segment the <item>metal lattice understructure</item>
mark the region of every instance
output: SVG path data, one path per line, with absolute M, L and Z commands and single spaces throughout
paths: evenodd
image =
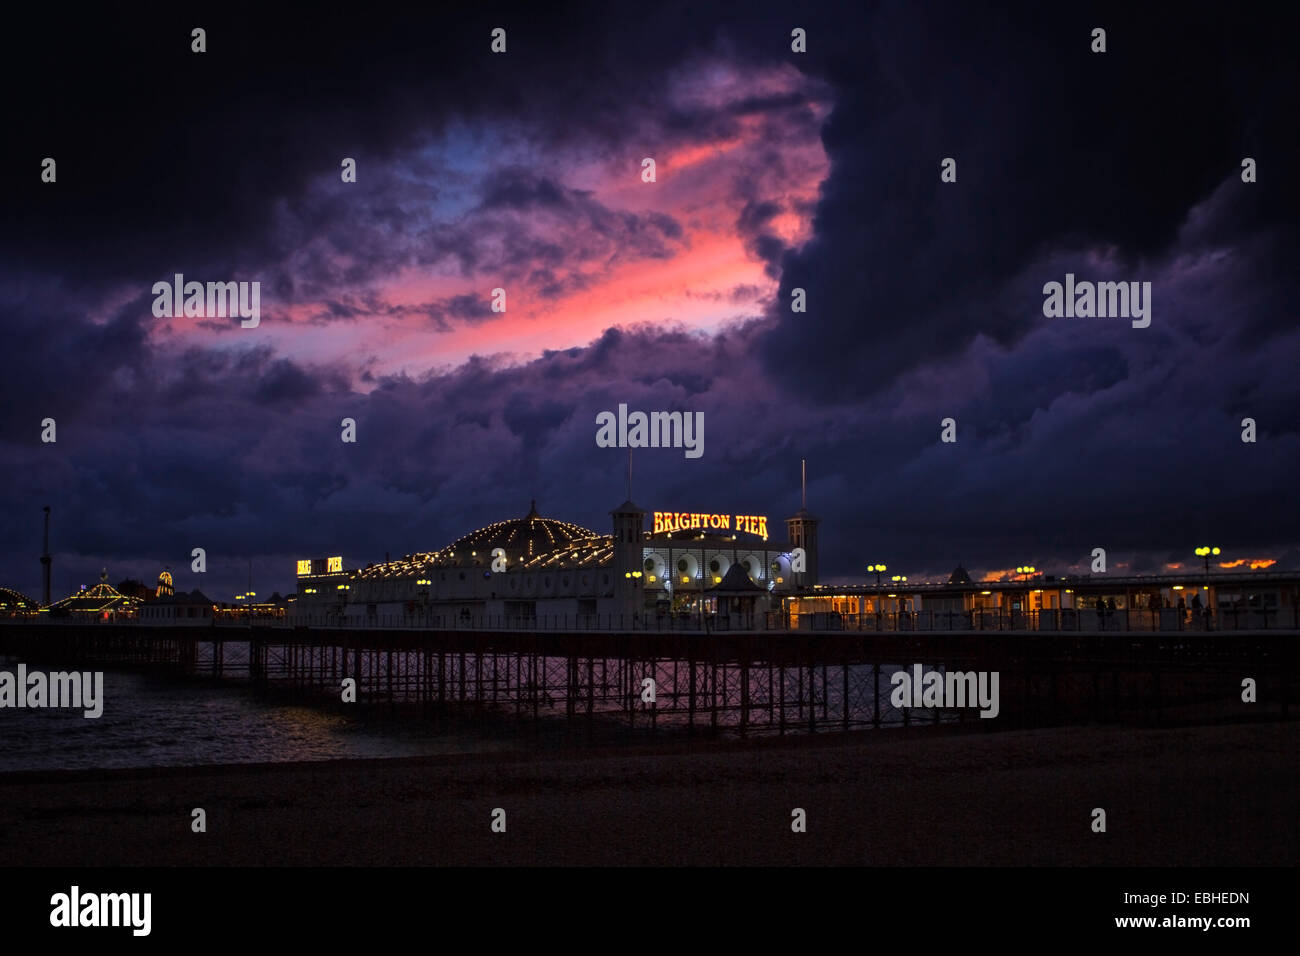
M 971 721 L 985 729 L 1080 720 L 1159 721 L 1164 707 L 1225 707 L 1237 698 L 1242 675 L 1253 676 L 1269 706 L 1250 713 L 1286 717 L 1297 683 L 1298 644 L 1294 632 L 1092 635 L 785 632 L 772 634 L 545 633 L 253 627 L 170 628 L 72 624 L 60 627 L 0 627 L 0 648 L 30 661 L 49 660 L 64 666 L 158 667 L 199 679 L 231 681 L 329 706 L 341 706 L 345 681 L 355 682 L 355 705 L 434 720 L 444 716 L 537 720 L 556 719 L 577 726 L 754 734 L 843 731 L 907 724 Z M 896 707 L 891 703 L 892 675 L 917 664 L 933 670 L 998 671 L 1001 691 L 998 720 L 983 721 L 975 709 Z

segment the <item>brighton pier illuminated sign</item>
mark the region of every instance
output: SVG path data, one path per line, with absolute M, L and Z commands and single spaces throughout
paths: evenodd
M 343 572 L 343 560 L 341 555 L 325 558 L 303 559 L 297 560 L 297 576 L 306 576 L 315 574 L 338 573 Z
M 734 531 L 753 534 L 767 538 L 767 516 L 661 512 L 655 511 L 653 515 L 653 534 L 693 530 L 706 530 L 729 531 Z

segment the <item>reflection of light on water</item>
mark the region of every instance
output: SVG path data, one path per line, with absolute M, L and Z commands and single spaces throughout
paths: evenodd
M 460 731 L 450 735 L 427 725 L 378 728 L 348 716 L 300 706 L 261 703 L 244 688 L 207 685 L 118 671 L 104 671 L 104 715 L 96 720 L 85 719 L 80 710 L 42 709 L 6 709 L 0 744 L 0 771 L 47 770 L 301 761 L 393 757 L 476 752 L 504 749 L 512 744 Z M 0 667 L 9 668 L 13 662 L 0 658 Z
M 5 733 L 0 736 L 0 771 L 76 769 L 359 759 L 498 751 L 520 747 L 518 737 L 493 730 L 459 727 L 454 733 L 422 720 L 376 723 L 363 717 L 288 703 L 270 703 L 251 694 L 246 686 L 177 681 L 155 675 L 105 671 L 104 714 L 99 720 L 85 720 L 79 711 L 14 709 L 0 715 Z M 870 726 L 875 697 L 870 691 L 870 665 L 850 667 L 854 688 L 849 698 L 856 727 Z M 808 693 L 796 671 L 786 671 L 785 734 L 799 734 L 810 721 L 797 699 Z M 891 675 L 901 668 L 882 664 L 878 684 L 881 727 L 901 727 L 903 714 L 890 705 Z M 837 717 L 822 718 L 823 701 L 833 716 L 844 702 L 838 680 L 817 687 L 817 724 L 822 727 L 834 726 Z M 738 707 L 718 713 L 718 730 L 726 735 L 740 732 Z M 910 712 L 912 723 L 953 722 L 955 715 L 927 710 Z M 665 711 L 657 714 L 657 727 L 666 730 L 687 725 L 687 715 Z M 621 726 L 618 700 L 599 701 L 594 712 L 609 715 Z M 751 725 L 747 733 L 758 737 L 782 731 L 777 721 Z M 768 709 L 757 685 L 751 688 L 751 713 L 761 715 Z M 668 696 L 687 687 L 674 688 L 672 679 L 661 671 L 659 692 Z M 563 698 L 552 699 L 548 688 L 546 712 L 564 714 Z M 696 727 L 710 715 L 703 705 L 695 715 Z

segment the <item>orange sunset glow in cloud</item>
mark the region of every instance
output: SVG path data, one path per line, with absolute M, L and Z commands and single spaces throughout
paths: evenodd
M 286 248 L 279 282 L 264 282 L 263 314 L 257 343 L 301 361 L 382 375 L 411 375 L 455 366 L 475 355 L 522 362 L 549 351 L 585 345 L 612 327 L 682 327 L 705 334 L 762 314 L 777 289 L 780 251 L 797 247 L 811 237 L 811 215 L 830 165 L 817 132 L 831 105 L 808 94 L 797 106 L 749 107 L 743 99 L 759 88 L 774 96 L 800 94 L 806 80 L 787 65 L 752 77 L 711 66 L 705 75 L 685 78 L 673 92 L 680 107 L 719 114 L 717 129 L 685 135 L 651 130 L 641 142 L 586 154 L 534 147 L 518 132 L 490 150 L 466 133 L 473 145 L 433 144 L 440 166 L 454 166 L 427 191 L 428 204 L 402 199 L 403 232 L 396 233 L 383 221 L 393 200 L 380 193 L 359 193 L 361 218 L 354 236 L 304 236 L 295 248 Z M 155 328 L 154 337 L 162 345 L 231 346 L 223 325 L 177 320 Z M 285 207 L 286 232 L 302 233 L 292 209 Z M 655 181 L 643 181 L 643 158 L 655 159 Z M 504 289 L 505 311 L 492 311 L 495 289 Z M 319 186 L 337 204 L 333 182 Z

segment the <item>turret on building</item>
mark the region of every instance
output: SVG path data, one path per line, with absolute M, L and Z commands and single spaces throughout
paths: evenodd
M 786 519 L 787 529 L 791 552 L 801 547 L 805 554 L 805 570 L 801 572 L 791 571 L 794 587 L 798 589 L 810 589 L 819 582 L 818 551 L 818 535 L 817 531 L 819 520 L 808 512 L 806 505 L 806 461 L 801 461 L 801 507 L 795 516 Z
M 644 609 L 644 518 L 646 513 L 629 499 L 611 512 L 613 520 L 613 569 L 615 573 L 615 589 L 618 600 L 626 609 L 623 613 L 638 613 Z
M 792 572 L 796 587 L 810 588 L 819 582 L 818 555 L 818 529 L 819 519 L 811 515 L 805 507 L 800 509 L 794 516 L 786 519 L 787 531 L 791 549 L 803 547 L 805 554 L 806 568 L 804 572 Z

